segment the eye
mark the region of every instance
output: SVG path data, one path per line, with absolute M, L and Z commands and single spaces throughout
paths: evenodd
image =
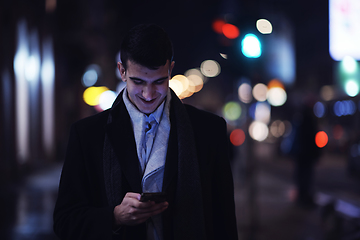
M 131 80 L 137 85 L 140 85 L 144 82 L 142 80 L 134 79 Z
M 160 80 L 155 81 L 155 84 L 159 85 L 163 84 L 166 80 L 164 79 Z

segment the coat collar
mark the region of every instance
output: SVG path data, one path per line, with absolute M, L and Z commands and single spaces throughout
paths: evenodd
M 109 120 L 105 128 L 111 144 L 124 175 L 131 187 L 132 191 L 141 193 L 141 183 L 140 166 L 137 154 L 135 139 L 131 124 L 131 119 L 123 101 L 122 95 L 122 91 L 115 100 L 110 112 Z M 163 191 L 166 191 L 170 183 L 176 175 L 177 169 L 177 143 L 176 124 L 175 117 L 173 117 L 172 105 L 170 102 L 170 117 L 171 127 L 168 146 L 163 184 Z
M 109 120 L 106 126 L 106 132 L 109 138 L 111 144 L 121 168 L 122 172 L 129 183 L 131 188 L 134 192 L 141 192 L 141 184 L 140 167 L 136 151 L 136 147 L 135 140 L 131 125 L 130 118 L 122 99 L 122 94 L 121 92 L 115 101 L 111 110 L 110 111 Z

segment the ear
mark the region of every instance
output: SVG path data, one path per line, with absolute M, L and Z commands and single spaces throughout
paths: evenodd
M 118 62 L 117 65 L 117 67 L 121 76 L 122 80 L 122 81 L 126 82 L 127 81 L 126 78 L 126 71 L 122 63 L 120 62 Z

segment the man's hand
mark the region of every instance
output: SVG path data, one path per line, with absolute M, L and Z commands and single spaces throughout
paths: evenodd
M 116 206 L 114 210 L 115 225 L 119 226 L 120 225 L 136 225 L 145 222 L 149 218 L 162 212 L 168 208 L 168 202 L 156 203 L 151 201 L 147 202 L 140 202 L 140 194 L 128 192 L 125 196 L 121 204 Z

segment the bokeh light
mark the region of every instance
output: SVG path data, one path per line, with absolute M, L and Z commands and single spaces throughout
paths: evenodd
M 25 66 L 25 78 L 29 81 L 33 81 L 38 79 L 40 74 L 40 57 L 38 53 L 33 53 L 33 55 L 29 56 L 29 57 Z
M 290 136 L 291 132 L 292 134 L 293 127 L 290 121 L 286 120 L 282 122 L 285 124 L 285 131 L 283 135 L 283 137 L 287 137 Z
M 179 95 L 184 91 L 182 83 L 178 80 L 173 78 L 169 81 L 169 87 L 174 91 L 177 96 L 181 96 Z
M 355 103 L 351 100 L 345 100 L 343 101 L 336 101 L 333 108 L 334 114 L 339 117 L 342 116 L 353 115 L 356 111 L 356 107 Z
M 270 122 L 271 114 L 271 109 L 270 105 L 266 102 L 259 102 L 255 104 L 257 105 L 256 106 L 255 110 L 254 119 L 256 121 L 262 122 L 266 124 L 267 124 Z
M 186 76 L 189 81 L 189 82 L 191 89 L 194 85 L 194 92 L 198 92 L 203 88 L 204 82 L 204 76 L 201 72 L 200 70 L 196 69 L 190 69 L 186 71 L 184 75 Z M 193 82 L 193 86 L 192 84 Z
M 342 67 L 345 71 L 347 73 L 352 73 L 356 72 L 357 68 L 358 68 L 358 64 L 356 60 L 352 57 L 348 56 L 345 56 L 343 60 L 341 62 Z
M 250 84 L 248 83 L 243 83 L 239 86 L 238 90 L 238 94 L 240 101 L 244 102 L 245 103 L 250 103 L 252 99 L 252 88 Z
M 357 81 L 353 79 L 351 79 L 347 81 L 345 85 L 345 91 L 348 96 L 353 97 L 359 94 L 359 85 Z
M 88 87 L 90 87 L 94 85 L 98 80 L 100 73 L 101 75 L 101 70 L 99 66 L 95 64 L 92 64 L 86 68 L 84 75 L 83 73 L 82 82 L 83 86 Z
M 220 53 L 220 56 L 225 59 L 229 58 L 228 57 L 228 55 L 223 53 Z
M 187 70 L 184 75 L 187 77 L 191 76 L 192 75 L 198 76 L 203 82 L 204 80 L 204 76 L 199 69 L 195 68 L 194 68 Z
M 249 133 L 250 137 L 259 142 L 263 141 L 268 137 L 269 131 L 268 127 L 265 123 L 257 121 L 254 121 L 250 124 L 249 129 Z
M 235 129 L 231 132 L 230 137 L 230 142 L 235 146 L 239 146 L 243 144 L 245 140 L 245 134 L 243 130 L 241 129 Z
M 263 102 L 261 101 L 266 101 L 267 97 L 267 91 L 268 89 L 266 85 L 262 83 L 259 83 L 255 85 L 252 92 L 255 99 L 258 101 Z
M 284 122 L 280 120 L 275 120 L 275 122 L 274 120 L 270 126 L 270 132 L 273 136 L 278 138 L 284 135 L 285 131 L 285 129 L 286 127 Z
M 234 39 L 238 37 L 240 33 L 239 28 L 234 25 L 227 23 L 222 26 L 222 31 L 225 37 L 229 38 L 230 39 Z
M 255 114 L 257 102 L 255 103 L 253 103 L 249 106 L 248 111 L 249 116 L 253 119 L 255 119 Z
M 284 85 L 283 84 L 280 80 L 276 79 L 273 79 L 269 81 L 267 85 L 268 89 L 274 88 L 277 87 L 284 89 L 285 89 Z
M 93 69 L 89 69 L 91 70 L 87 70 L 84 74 L 82 80 L 82 82 L 85 87 L 89 87 L 94 85 L 97 81 L 98 77 L 97 72 Z
M 103 86 L 99 87 L 90 87 L 85 90 L 83 94 L 83 98 L 86 104 L 90 105 L 91 106 L 95 106 L 99 104 L 100 95 L 104 92 L 110 90 L 106 87 Z
M 188 77 L 178 74 L 180 75 L 176 75 L 170 80 L 169 85 L 174 91 L 180 99 L 183 99 L 191 96 L 196 92 L 200 91 L 203 85 L 203 82 L 201 78 L 197 75 L 189 75 Z
M 188 78 L 183 75 L 176 75 L 171 79 L 174 80 L 178 80 L 182 85 L 182 92 L 186 91 L 189 87 L 189 82 Z
M 220 65 L 217 61 L 213 60 L 206 60 L 202 62 L 201 65 L 200 69 L 202 74 L 207 77 L 215 77 L 219 75 L 221 71 Z
M 215 19 L 212 24 L 212 28 L 216 33 L 221 34 L 223 33 L 223 29 L 222 31 L 223 26 L 227 23 L 224 20 L 220 19 Z
M 99 105 L 102 110 L 105 110 L 110 108 L 115 100 L 117 96 L 117 95 L 114 91 L 108 90 L 100 94 L 99 101 Z
M 257 28 L 260 33 L 264 34 L 268 34 L 272 33 L 272 25 L 268 20 L 264 19 L 259 19 L 258 21 L 257 19 L 256 26 Z
M 28 103 L 29 99 L 28 82 L 25 77 L 25 70 L 29 55 L 29 46 L 28 39 L 27 24 L 25 20 L 21 20 L 17 26 L 17 43 L 16 52 L 14 58 L 13 65 L 15 77 L 15 107 L 15 111 L 16 121 L 15 125 L 17 130 L 16 133 L 16 139 L 17 156 L 21 162 L 25 162 L 30 153 L 29 140 L 30 128 L 29 117 Z
M 323 131 L 319 131 L 316 135 L 315 137 L 315 141 L 316 145 L 320 148 L 322 148 L 326 146 L 328 142 L 328 135 Z
M 193 82 L 189 80 L 188 88 L 184 91 L 183 91 L 179 97 L 182 99 L 187 98 L 191 96 L 195 93 L 195 86 Z
M 183 75 L 177 75 L 173 77 L 178 80 L 182 83 L 183 89 L 182 93 L 180 94 L 179 98 L 182 99 L 189 97 L 194 93 L 195 87 L 193 83 L 189 81 L 189 79 Z
M 52 12 L 56 9 L 57 1 L 58 0 L 46 0 L 45 3 L 45 9 L 47 13 L 51 13 Z
M 271 87 L 267 92 L 267 99 L 269 103 L 273 106 L 281 106 L 285 103 L 287 99 L 287 95 L 284 89 L 280 87 Z
M 223 109 L 223 114 L 225 118 L 226 119 L 230 121 L 234 121 L 238 119 L 241 115 L 241 110 L 242 112 L 241 106 L 236 102 L 231 101 L 231 102 L 226 103 Z
M 314 104 L 313 111 L 316 117 L 321 118 L 325 115 L 325 107 L 323 103 L 321 102 L 317 102 Z
M 251 58 L 256 58 L 260 57 L 262 53 L 261 44 L 258 38 L 253 34 L 246 34 L 242 41 L 241 42 L 241 48 L 242 52 L 246 57 Z
M 334 99 L 335 94 L 334 89 L 332 86 L 326 85 L 321 88 L 320 93 L 321 98 L 325 101 L 329 101 Z

